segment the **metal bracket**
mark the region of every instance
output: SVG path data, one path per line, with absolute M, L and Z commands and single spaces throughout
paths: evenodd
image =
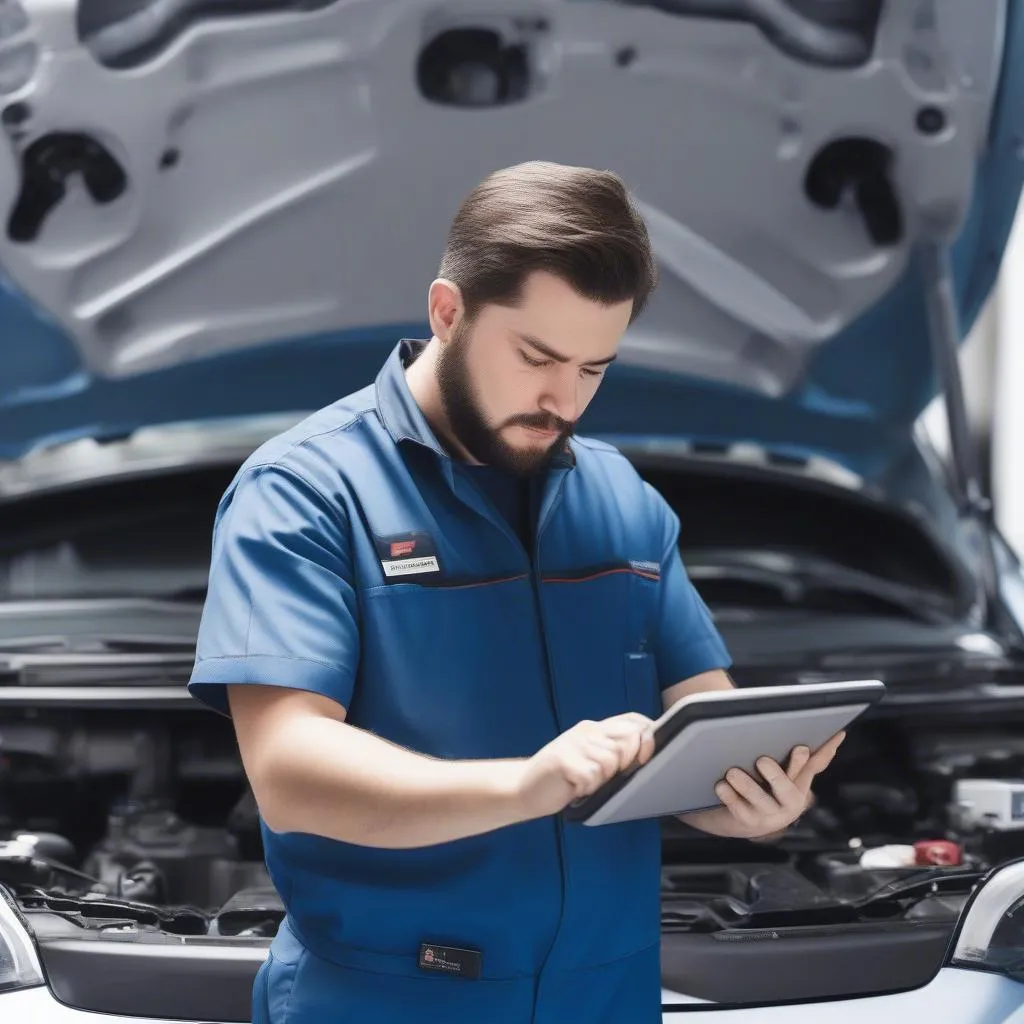
M 965 403 L 959 357 L 961 329 L 948 245 L 935 241 L 927 241 L 921 245 L 921 265 L 924 278 L 930 337 L 933 360 L 944 397 L 952 460 L 953 480 L 961 515 L 976 527 L 978 535 L 979 580 L 984 601 L 983 620 L 990 625 L 999 602 L 998 573 L 992 535 L 992 503 L 983 490 L 977 455 L 972 441 Z

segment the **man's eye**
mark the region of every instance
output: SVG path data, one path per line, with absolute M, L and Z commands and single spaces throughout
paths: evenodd
M 581 375 L 589 377 L 600 377 L 603 371 L 599 370 L 583 367 L 585 368 L 581 368 Z
M 520 351 L 520 356 L 526 363 L 532 367 L 542 367 L 550 364 L 550 360 L 537 360 L 530 357 L 524 352 Z

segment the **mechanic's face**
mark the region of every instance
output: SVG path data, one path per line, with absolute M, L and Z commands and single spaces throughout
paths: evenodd
M 456 439 L 476 461 L 527 475 L 544 467 L 574 432 L 577 421 L 594 396 L 630 319 L 632 299 L 608 307 L 582 297 L 555 275 L 539 272 L 528 277 L 519 308 L 486 305 L 470 325 L 459 318 L 442 348 L 437 365 L 438 385 L 450 428 Z

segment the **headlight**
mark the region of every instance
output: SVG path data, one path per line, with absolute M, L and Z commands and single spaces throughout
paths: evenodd
M 1024 982 L 1024 860 L 1013 862 L 997 869 L 977 891 L 965 911 L 950 959 L 952 965 L 1001 972 Z
M 45 981 L 32 939 L 9 903 L 7 892 L 0 887 L 0 992 L 42 985 Z

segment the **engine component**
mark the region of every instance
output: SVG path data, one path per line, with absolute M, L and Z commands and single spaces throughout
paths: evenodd
M 242 861 L 264 863 L 264 853 L 260 828 L 258 807 L 251 787 L 247 784 L 242 794 L 229 814 L 226 823 L 227 830 L 234 838 L 237 844 L 238 854 Z
M 209 935 L 260 937 L 274 936 L 286 912 L 280 897 L 272 885 L 261 885 L 244 889 L 238 892 L 219 909 L 211 926 Z
M 1002 830 L 1024 829 L 1024 782 L 992 779 L 962 779 L 955 782 L 953 789 L 953 803 L 951 814 L 964 829 L 991 828 Z
M 21 832 L 14 835 L 11 844 L 23 849 L 32 856 L 40 859 L 65 865 L 72 865 L 78 859 L 73 843 L 65 837 L 53 833 L 43 832 Z
M 9 840 L 0 843 L 0 882 L 14 886 L 25 885 L 45 887 L 90 884 L 93 880 L 70 866 L 77 858 L 73 844 L 65 837 L 51 833 L 40 832 L 30 833 L 22 831 Z
M 837 899 L 789 865 L 755 863 L 717 867 L 702 865 L 669 868 L 662 873 L 662 929 L 709 932 L 728 927 L 741 919 L 756 920 L 760 927 L 771 927 L 776 919 L 809 914 L 825 909 L 836 909 L 841 916 L 843 911 Z
M 894 844 L 868 849 L 861 854 L 859 866 L 866 869 L 907 868 L 936 866 L 941 867 L 958 866 L 962 859 L 962 851 L 957 844 L 948 840 L 921 840 L 911 844 Z
M 80 895 L 68 895 L 58 892 L 37 889 L 21 897 L 19 902 L 25 911 L 46 911 L 66 916 L 74 931 L 82 929 L 109 935 L 119 931 L 148 932 L 152 934 L 156 929 L 169 935 L 188 936 L 201 936 L 208 933 L 209 916 L 193 907 L 164 907 L 123 899 L 114 898 L 100 893 L 91 892 Z M 63 935 L 70 934 L 65 924 L 59 928 Z
M 881 891 L 884 887 L 902 883 L 906 880 L 921 877 L 943 878 L 965 870 L 981 870 L 986 862 L 981 857 L 963 852 L 956 844 L 926 839 L 915 844 L 891 844 L 866 850 L 855 846 L 848 850 L 824 853 L 813 858 L 805 867 L 806 875 L 834 898 L 845 901 L 861 900 Z M 954 856 L 947 846 L 955 849 L 956 861 L 945 864 L 934 864 L 922 859 L 940 843 L 946 856 Z
M 961 864 L 963 853 L 959 845 L 949 840 L 922 840 L 914 843 L 915 863 L 920 866 L 956 866 Z
M 916 862 L 914 846 L 897 844 L 871 848 L 864 851 L 860 856 L 859 865 L 864 870 L 894 868 L 906 868 L 914 866 Z
M 866 845 L 885 845 L 895 842 L 913 842 L 923 810 L 920 798 L 910 787 L 893 783 L 851 781 L 841 780 L 835 787 L 834 793 L 830 795 L 830 810 L 841 822 L 847 838 L 855 836 L 860 837 Z M 928 828 L 934 835 L 936 830 Z M 839 838 L 834 829 L 832 834 Z
M 33 856 L 32 848 L 16 839 L 0 843 L 0 883 L 10 886 L 31 885 L 46 886 L 54 883 L 53 872 L 44 862 Z
M 238 853 L 236 840 L 222 828 L 194 826 L 185 822 L 170 809 L 139 809 L 128 805 L 115 809 L 110 816 L 106 838 L 90 853 L 82 870 L 99 878 L 111 894 L 141 899 L 207 906 L 219 902 L 214 883 L 216 864 L 223 862 L 236 864 Z

